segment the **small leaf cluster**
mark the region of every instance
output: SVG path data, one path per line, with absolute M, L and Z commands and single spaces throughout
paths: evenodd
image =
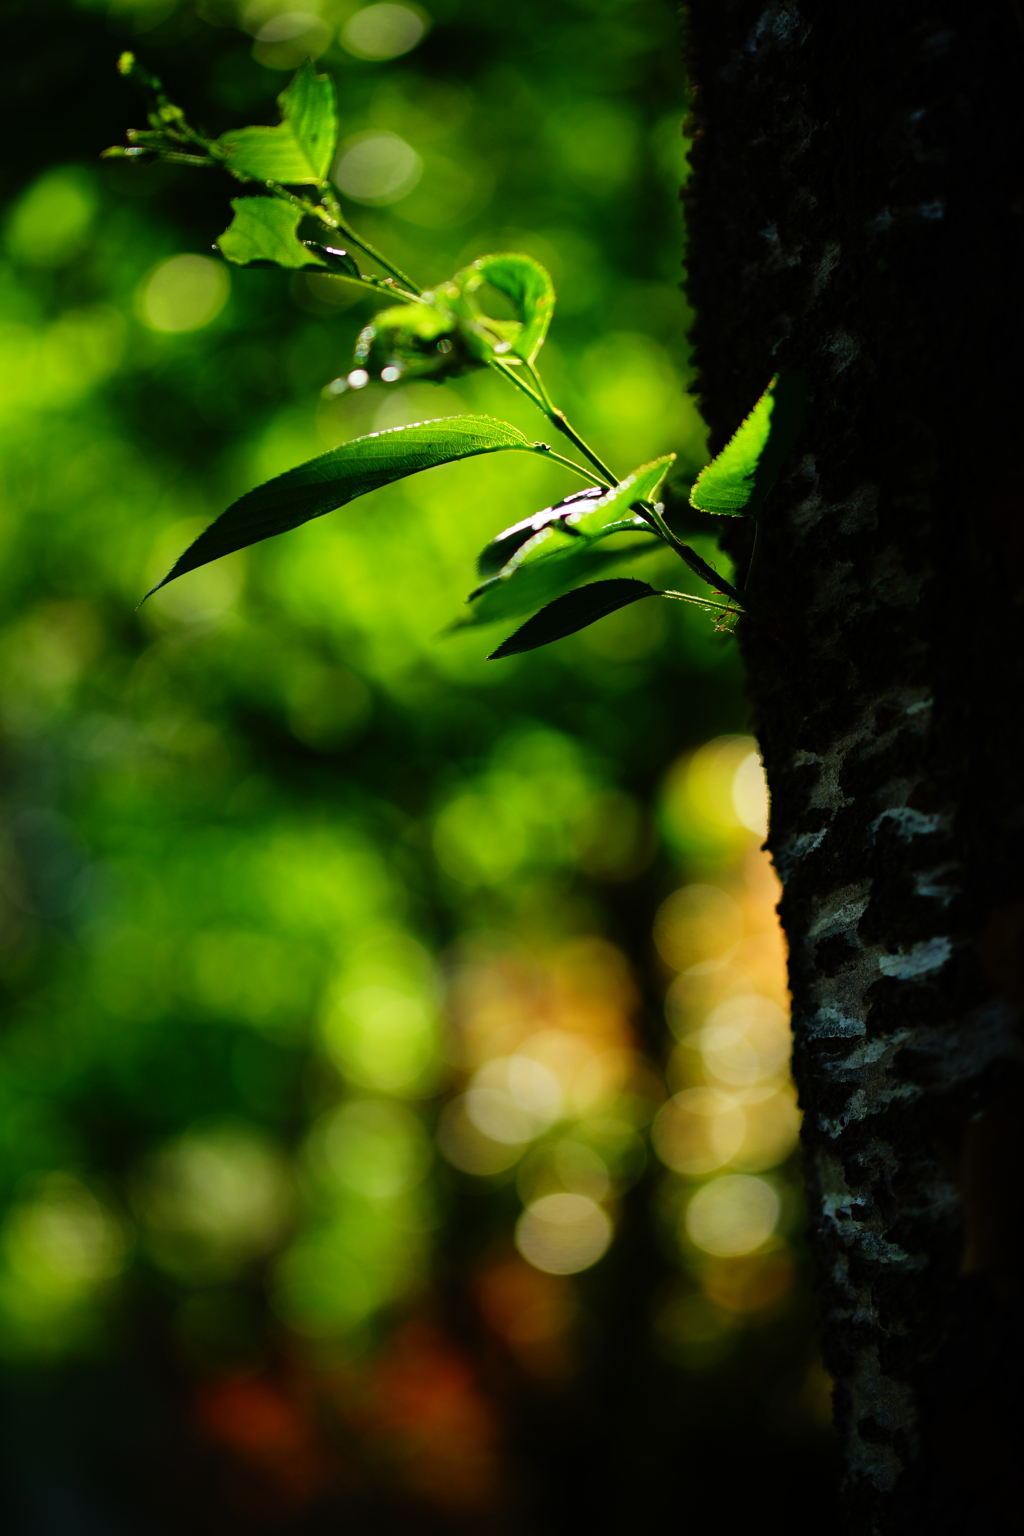
M 804 376 L 779 371 L 724 449 L 699 475 L 690 492 L 691 507 L 706 513 L 752 517 L 756 526 L 754 550 L 742 589 L 725 580 L 673 531 L 657 498 L 676 455 L 669 453 L 618 478 L 579 434 L 549 395 L 538 364 L 557 299 L 550 276 L 533 257 L 510 251 L 482 255 L 447 280 L 426 291 L 350 226 L 329 177 L 340 129 L 333 81 L 307 61 L 278 98 L 281 120 L 277 126 L 248 126 L 211 138 L 193 128 L 156 79 L 125 53 L 118 68 L 141 86 L 149 102 L 148 128 L 128 132 L 128 147 L 114 147 L 107 155 L 155 156 L 174 163 L 221 169 L 253 190 L 231 201 L 232 221 L 216 243 L 224 258 L 236 264 L 325 271 L 389 299 L 357 338 L 352 369 L 341 387 L 362 388 L 374 375 L 388 385 L 404 378 L 441 379 L 476 368 L 491 368 L 528 397 L 575 453 L 571 458 L 503 421 L 484 415 L 449 416 L 358 437 L 249 491 L 235 502 L 184 552 L 159 586 L 224 555 L 298 526 L 417 471 L 480 455 L 512 451 L 549 457 L 589 483 L 556 503 L 514 523 L 492 539 L 478 557 L 478 582 L 453 630 L 528 617 L 492 654 L 491 660 L 532 650 L 580 630 L 619 608 L 652 597 L 689 602 L 713 612 L 720 626 L 756 609 L 750 598 L 765 500 L 798 432 L 803 412 Z M 605 576 L 608 568 L 649 552 L 665 544 L 716 594 L 711 596 L 657 589 L 638 579 Z M 512 319 L 487 313 L 488 292 L 500 294 L 512 311 Z

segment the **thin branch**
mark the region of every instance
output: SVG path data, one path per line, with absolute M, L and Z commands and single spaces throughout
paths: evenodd
M 543 401 L 539 395 L 530 386 L 516 369 L 502 360 L 491 358 L 489 363 L 494 369 L 523 392 L 542 413 L 547 416 Z
M 684 593 L 668 590 L 659 593 L 667 598 L 692 603 L 704 609 L 714 609 L 730 615 L 743 616 L 743 610 L 732 607 L 698 595 Z
M 551 449 L 550 445 L 539 442 L 533 445 L 532 451 L 542 454 L 547 458 L 572 470 L 590 483 L 604 489 L 603 483 L 599 481 L 594 471 L 573 461 Z
M 684 562 L 705 582 L 743 607 L 748 606 L 742 594 L 722 577 L 689 546 L 681 542 L 668 526 L 654 504 L 649 502 L 638 502 L 633 505 L 638 507 L 642 515 L 676 551 Z
M 590 448 L 580 434 L 572 427 L 563 411 L 554 404 L 549 395 L 540 373 L 527 362 L 525 365 L 539 392 L 543 403 L 542 408 L 554 426 L 568 438 L 592 463 L 611 488 L 618 483 L 613 473 Z
M 321 198 L 333 221 L 333 226 L 343 235 L 362 250 L 380 265 L 417 298 L 421 296 L 422 291 L 418 286 L 403 270 L 383 256 L 373 245 L 354 231 L 344 218 L 340 204 L 327 180 L 317 184 Z

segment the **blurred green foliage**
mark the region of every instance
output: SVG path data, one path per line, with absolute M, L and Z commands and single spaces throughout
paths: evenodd
M 295 13 L 273 0 L 26 0 L 11 7 L 3 100 L 9 144 L 0 271 L 3 823 L 0 952 L 5 1021 L 0 1064 L 0 1327 L 19 1530 L 321 1530 L 343 1513 L 353 1530 L 554 1530 L 675 1507 L 680 1425 L 725 1474 L 741 1441 L 754 1483 L 805 1463 L 816 1408 L 806 1409 L 807 1314 L 794 1302 L 750 1344 L 715 1333 L 719 1376 L 659 1348 L 650 1319 L 681 1261 L 663 1242 L 640 1135 L 664 1091 L 663 965 L 650 941 L 655 911 L 686 869 L 721 869 L 747 833 L 699 814 L 700 787 L 665 774 L 684 751 L 745 724 L 733 643 L 682 604 L 637 604 L 540 653 L 489 666 L 475 630 L 438 637 L 460 606 L 474 555 L 495 531 L 574 490 L 567 472 L 522 454 L 443 466 L 198 572 L 134 606 L 214 514 L 251 485 L 358 434 L 463 409 L 505 415 L 533 436 L 534 412 L 490 375 L 328 394 L 375 306 L 329 275 L 229 269 L 213 255 L 229 184 L 167 166 L 98 161 L 138 109 L 112 65 L 126 45 L 145 57 L 210 133 L 276 118 L 274 97 L 308 51 L 336 76 L 358 227 L 431 282 L 493 248 L 529 251 L 553 273 L 559 299 L 544 361 L 554 388 L 598 450 L 622 468 L 673 451 L 683 481 L 704 463 L 704 429 L 687 386 L 686 306 L 680 291 L 683 90 L 674 12 L 658 0 L 439 0 L 429 8 L 326 2 Z M 593 1039 L 627 1062 L 574 1111 L 546 1109 L 541 1057 L 528 1092 L 494 1076 L 478 1020 L 526 1017 L 545 987 L 591 1019 Z M 516 1263 L 511 1236 L 524 1202 L 606 1178 L 619 1231 L 606 1260 L 575 1282 Z M 528 1158 L 475 1166 L 454 1093 L 486 1067 L 480 1088 L 531 1115 Z M 310 1427 L 314 1377 L 328 1379 L 342 1447 L 333 1462 Z M 501 1356 L 509 1312 L 549 1320 Z M 635 563 L 645 580 L 665 555 Z

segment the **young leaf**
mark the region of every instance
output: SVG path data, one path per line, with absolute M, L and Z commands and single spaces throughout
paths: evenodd
M 661 594 L 645 582 L 629 578 L 619 578 L 594 583 L 570 592 L 558 598 L 532 617 L 490 655 L 487 659 L 498 659 L 535 649 L 583 629 L 606 615 L 639 600 Z
M 455 416 L 375 433 L 352 440 L 244 494 L 192 543 L 153 592 L 172 580 L 219 557 L 295 527 L 342 506 L 367 492 L 426 468 L 487 453 L 510 450 L 546 453 L 544 445 L 532 443 L 513 425 L 485 416 Z
M 321 263 L 327 267 L 329 271 L 336 274 L 358 278 L 362 275 L 355 259 L 348 251 L 341 248 L 326 246 L 310 240 L 303 240 L 301 244 Z
M 514 330 L 507 323 L 487 321 L 503 338 L 495 349 L 499 352 L 510 352 L 532 365 L 545 339 L 555 304 L 555 292 L 550 276 L 544 267 L 530 256 L 517 253 L 497 253 L 480 257 L 454 279 L 479 315 L 483 313 L 472 296 L 487 282 L 511 300 L 516 313 L 517 323 Z
M 301 211 L 276 198 L 267 196 L 250 196 L 231 200 L 232 222 L 216 242 L 222 254 L 231 262 L 242 265 L 270 263 L 286 268 L 318 267 L 327 271 L 327 264 L 312 245 L 308 246 L 299 240 L 297 230 L 302 217 Z
M 605 494 L 601 487 L 595 486 L 576 491 L 552 506 L 544 509 L 504 530 L 491 541 L 479 555 L 477 561 L 477 574 L 485 578 L 498 574 L 524 544 L 550 523 L 564 520 L 573 512 L 578 510 L 581 502 L 588 505 Z
M 319 180 L 325 180 L 333 158 L 338 132 L 338 123 L 334 84 L 329 74 L 318 75 L 311 60 L 307 59 L 278 98 L 282 116 L 291 127 L 297 142 L 311 169 Z
M 781 466 L 792 447 L 802 422 L 806 389 L 806 375 L 790 370 L 780 370 L 722 451 L 701 471 L 690 492 L 690 504 L 701 511 L 729 515 L 752 515 L 757 511 L 767 495 Z
M 568 521 L 577 534 L 594 537 L 618 530 L 620 525 L 627 527 L 635 526 L 637 521 L 630 511 L 637 503 L 653 501 L 676 454 L 670 453 L 636 469 L 590 507 L 570 516 Z
M 226 155 L 227 169 L 260 181 L 274 181 L 288 185 L 315 185 L 324 180 L 333 154 L 337 125 L 333 83 L 328 76 L 317 76 L 308 60 L 277 101 L 284 121 L 276 127 L 250 126 L 224 133 L 215 143 Z
M 377 314 L 358 336 L 355 351 L 356 365 L 384 376 L 386 382 L 395 382 L 398 378 L 443 377 L 460 373 L 475 362 L 468 354 L 457 322 L 448 310 L 438 303 L 418 301 L 392 307 Z
M 283 123 L 275 127 L 249 126 L 223 134 L 215 143 L 226 155 L 227 168 L 243 177 L 292 185 L 317 183 L 319 179 L 296 139 L 290 124 Z
M 549 559 L 566 539 L 593 541 L 614 533 L 638 531 L 655 532 L 646 521 L 631 510 L 638 503 L 652 500 L 676 455 L 668 454 L 638 469 L 608 492 L 595 488 L 575 493 L 553 508 L 547 508 L 498 535 L 478 557 L 478 572 L 502 580 L 519 579 L 524 569 L 538 559 Z M 506 557 L 500 566 L 494 564 L 504 552 Z

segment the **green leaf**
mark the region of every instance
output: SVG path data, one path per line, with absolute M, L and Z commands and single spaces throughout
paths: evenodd
M 243 176 L 290 185 L 315 185 L 324 180 L 332 159 L 337 132 L 337 123 L 333 83 L 328 76 L 318 76 L 308 60 L 277 100 L 284 121 L 276 127 L 250 126 L 224 133 L 215 143 L 226 155 L 228 169 Z
M 357 278 L 362 275 L 355 259 L 349 252 L 341 248 L 326 246 L 310 240 L 303 240 L 302 244 L 317 260 L 328 268 L 331 273 Z
M 311 61 L 307 59 L 277 100 L 283 118 L 291 127 L 298 145 L 318 180 L 326 179 L 334 154 L 338 133 L 338 123 L 334 83 L 329 75 L 318 75 Z
M 588 585 L 561 596 L 532 617 L 490 655 L 487 659 L 498 659 L 522 653 L 545 645 L 583 629 L 608 614 L 639 600 L 661 594 L 645 582 L 629 578 L 617 578 Z
M 315 184 L 320 180 L 297 141 L 290 124 L 284 123 L 275 127 L 250 126 L 224 134 L 214 143 L 226 153 L 228 169 L 242 176 L 263 182 L 270 181 L 286 184 Z
M 222 254 L 231 262 L 242 265 L 270 263 L 286 268 L 318 267 L 326 271 L 328 265 L 315 249 L 299 240 L 297 230 L 303 216 L 301 211 L 276 198 L 267 196 L 251 196 L 231 200 L 233 219 L 227 230 L 219 237 L 217 244 Z
M 655 532 L 643 518 L 634 514 L 633 508 L 639 503 L 652 501 L 676 455 L 669 454 L 637 469 L 609 491 L 589 490 L 575 493 L 555 506 L 544 510 L 506 530 L 488 545 L 478 558 L 478 572 L 482 575 L 496 574 L 498 579 L 507 580 L 517 577 L 528 564 L 540 558 L 548 558 L 569 539 L 593 541 L 620 532 L 642 531 Z
M 508 323 L 485 318 L 497 331 L 500 339 L 495 349 L 499 354 L 510 352 L 532 365 L 545 339 L 555 304 L 555 292 L 550 276 L 542 265 L 528 255 L 517 253 L 497 253 L 482 256 L 457 275 L 455 281 L 478 315 L 483 315 L 473 296 L 486 282 L 509 298 L 515 310 L 517 322 L 514 329 Z
M 653 502 L 669 468 L 676 458 L 676 453 L 669 453 L 635 470 L 590 507 L 571 517 L 570 521 L 577 535 L 596 537 L 618 530 L 619 525 L 635 527 L 636 519 L 629 514 L 638 503 Z
M 153 592 L 172 580 L 219 557 L 295 527 L 342 506 L 368 492 L 423 469 L 503 449 L 547 453 L 544 445 L 530 442 L 515 426 L 486 416 L 452 416 L 359 437 L 285 473 L 243 495 L 192 543 Z
M 378 313 L 359 334 L 355 349 L 355 363 L 373 373 L 382 373 L 385 369 L 398 371 L 388 373 L 387 382 L 396 382 L 398 378 L 443 377 L 461 373 L 477 361 L 468 352 L 458 323 L 452 314 L 439 303 L 419 301 L 391 307 Z
M 690 492 L 690 504 L 701 511 L 729 515 L 752 515 L 759 509 L 792 447 L 802 422 L 806 392 L 806 375 L 790 370 L 780 370 L 725 447 L 699 475 Z
M 571 513 L 580 509 L 580 502 L 589 505 L 604 494 L 602 487 L 589 487 L 572 493 L 561 501 L 505 529 L 486 546 L 477 558 L 477 574 L 485 578 L 495 576 L 507 565 L 519 549 L 550 523 L 565 520 Z
M 646 540 L 610 550 L 594 541 L 566 542 L 540 559 L 516 569 L 514 580 L 495 578 L 478 587 L 468 600 L 469 612 L 452 625 L 449 633 L 465 628 L 477 628 L 530 613 L 541 605 L 579 585 L 581 581 L 604 574 L 614 566 L 652 552 L 652 540 Z

